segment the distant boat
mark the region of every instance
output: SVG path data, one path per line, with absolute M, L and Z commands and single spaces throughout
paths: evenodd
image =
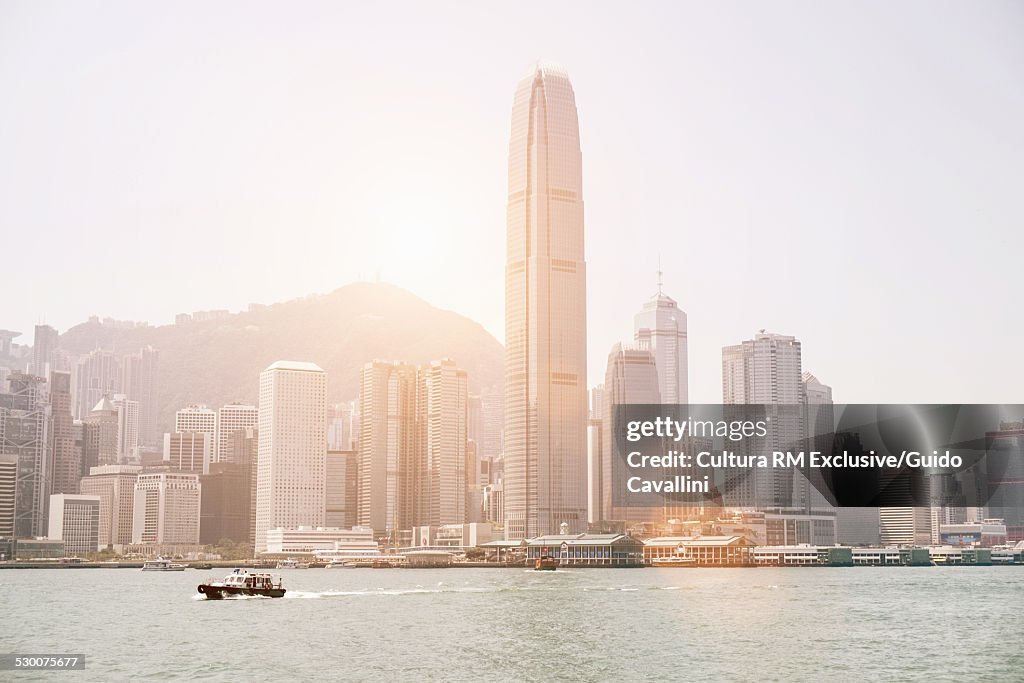
M 535 571 L 555 571 L 559 565 L 559 561 L 555 558 L 546 555 L 536 559 L 533 567 Z
M 163 558 L 159 558 L 155 560 L 146 561 L 142 567 L 142 571 L 183 571 L 187 568 L 185 564 L 174 563 L 167 559 Z
M 288 558 L 288 559 L 278 562 L 276 566 L 277 569 L 306 569 L 310 568 L 310 564 L 300 562 L 294 558 Z
M 236 568 L 234 572 L 220 581 L 212 581 L 198 585 L 197 590 L 208 599 L 215 600 L 234 597 L 249 596 L 257 596 L 275 598 L 283 598 L 286 592 L 279 577 L 275 585 L 272 575 L 265 573 L 252 573 Z

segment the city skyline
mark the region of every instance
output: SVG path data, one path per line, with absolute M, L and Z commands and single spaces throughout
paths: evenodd
M 4 11 L 0 80 L 13 103 L 0 118 L 0 225 L 35 249 L 44 240 L 69 244 L 48 270 L 11 262 L 9 274 L 37 295 L 6 303 L 4 326 L 28 333 L 40 318 L 62 330 L 89 314 L 166 323 L 180 310 L 231 309 L 323 292 L 362 276 L 397 283 L 437 305 L 477 320 L 501 340 L 502 179 L 509 83 L 533 57 L 550 56 L 571 70 L 583 95 L 585 172 L 593 192 L 588 206 L 589 386 L 599 382 L 607 346 L 629 336 L 621 312 L 653 293 L 657 257 L 664 263 L 665 288 L 690 315 L 691 394 L 695 400 L 715 400 L 718 349 L 758 328 L 783 329 L 806 341 L 811 365 L 850 401 L 1007 401 L 1021 371 L 1000 362 L 1023 331 L 1001 279 L 1019 245 L 1013 189 L 1023 175 L 1019 71 L 1024 59 L 1013 40 L 1024 20 L 1015 8 L 992 4 L 981 10 L 940 2 L 945 21 L 933 21 L 936 7 L 920 3 L 803 10 L 786 3 L 768 8 L 645 5 L 631 12 L 590 6 L 582 26 L 580 5 L 545 7 L 546 22 L 534 26 L 530 12 L 498 12 L 507 28 L 490 46 L 473 26 L 489 25 L 483 11 L 442 4 L 428 16 L 410 6 L 399 23 L 368 7 L 344 15 L 318 4 L 288 21 L 290 41 L 302 44 L 282 62 L 259 36 L 280 17 L 266 7 L 252 10 L 242 23 L 227 7 L 200 23 L 170 16 L 143 24 L 130 6 L 100 22 L 86 8 L 63 8 L 73 18 L 55 23 L 46 7 L 8 6 Z M 285 236 L 316 248 L 306 267 L 265 273 L 263 245 Z M 386 46 L 367 45 L 362 30 L 339 42 L 333 29 L 341 25 L 388 26 Z M 436 262 L 421 255 L 441 243 L 452 245 L 459 277 L 440 277 Z M 884 331 L 893 348 L 915 348 L 915 363 L 855 339 Z M 169 287 L 162 283 L 185 261 L 204 275 Z M 990 293 L 971 302 L 954 276 L 967 266 L 972 285 Z M 952 357 L 966 370 L 939 381 L 929 369 Z M 421 19 L 447 39 L 422 52 Z M 751 284 L 769 274 L 774 297 L 750 297 Z M 185 37 L 195 56 L 167 61 Z M 94 311 L 63 295 L 72 281 Z M 141 36 L 131 60 L 124 59 L 125 35 Z M 43 163 L 50 149 L 64 160 L 59 174 Z M 275 89 L 288 88 L 294 104 L 264 98 Z M 84 278 L 86 262 L 117 277 Z M 146 243 L 161 243 L 163 259 L 146 254 Z M 227 39 L 212 32 L 226 23 L 236 28 Z M 896 376 L 904 381 L 883 388 L 880 378 Z

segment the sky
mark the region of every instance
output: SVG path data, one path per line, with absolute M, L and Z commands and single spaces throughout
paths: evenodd
M 800 338 L 805 368 L 833 387 L 836 402 L 1021 402 L 1024 398 L 1020 269 L 1024 248 L 1024 8 L 1020 2 L 524 2 L 508 3 L 0 2 L 0 7 L 0 252 L 3 263 L 0 327 L 27 333 L 40 321 L 64 330 L 91 315 L 168 324 L 178 312 L 268 303 L 331 290 L 358 279 L 394 282 L 436 305 L 474 318 L 503 341 L 505 218 L 508 140 L 513 88 L 532 63 L 543 57 L 566 67 L 575 88 L 581 128 L 588 279 L 588 370 L 592 384 L 602 381 L 609 347 L 632 338 L 633 315 L 655 291 L 659 258 L 665 289 L 689 315 L 691 401 L 721 401 L 721 349 L 763 329 Z

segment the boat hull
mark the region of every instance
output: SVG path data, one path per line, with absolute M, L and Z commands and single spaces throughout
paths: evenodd
M 206 598 L 215 600 L 235 597 L 252 596 L 257 596 L 275 598 L 283 598 L 287 589 L 279 588 L 247 588 L 239 586 L 221 586 L 210 584 L 200 584 L 197 589 L 199 593 L 203 594 Z

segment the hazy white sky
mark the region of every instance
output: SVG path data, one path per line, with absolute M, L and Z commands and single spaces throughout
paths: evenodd
M 749 337 L 760 328 L 797 336 L 804 342 L 804 363 L 845 402 L 1009 402 L 1023 399 L 1021 272 L 1024 246 L 1024 4 L 1019 2 L 531 3 L 221 3 L 12 2 L 0 1 L 0 250 L 3 276 L 0 326 L 26 332 L 40 319 L 63 330 L 90 314 L 168 323 L 176 312 L 276 301 L 333 289 L 360 277 L 389 281 L 479 321 L 502 340 L 506 159 L 513 87 L 531 62 L 542 56 L 565 65 L 576 88 L 584 160 L 591 381 L 601 381 L 610 344 L 632 336 L 632 314 L 653 291 L 659 254 L 667 290 L 689 314 L 691 399 L 720 401 L 720 347 Z

